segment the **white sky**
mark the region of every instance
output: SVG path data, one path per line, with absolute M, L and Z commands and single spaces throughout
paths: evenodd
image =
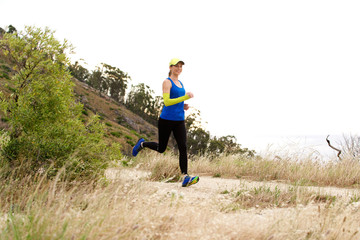
M 242 146 L 261 151 L 269 144 L 276 145 L 286 142 L 300 142 L 324 152 L 329 149 L 324 141 L 328 133 L 336 139 L 343 134 L 358 134 L 360 130 L 359 92 L 360 66 L 360 1 L 335 0 L 251 0 L 247 1 L 233 0 L 185 0 L 181 1 L 159 0 L 106 0 L 98 1 L 0 0 L 0 28 L 11 24 L 21 31 L 25 25 L 47 26 L 56 31 L 58 40 L 68 39 L 74 46 L 77 54 L 71 58 L 75 60 L 82 58 L 89 64 L 89 70 L 103 62 L 119 68 L 131 75 L 133 84 L 144 83 L 150 86 L 157 94 L 161 96 L 161 85 L 168 72 L 168 63 L 173 56 L 183 59 L 185 64 L 181 78 L 187 91 L 192 91 L 196 97 L 187 102 L 201 112 L 202 117 L 207 123 L 206 128 L 214 136 L 235 135 Z

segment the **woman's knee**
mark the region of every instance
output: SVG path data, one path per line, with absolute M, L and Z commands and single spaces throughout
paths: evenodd
M 164 153 L 166 149 L 166 147 L 159 147 L 158 150 L 159 153 Z

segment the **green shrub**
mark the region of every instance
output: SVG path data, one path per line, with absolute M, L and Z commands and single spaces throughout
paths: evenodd
M 65 53 L 72 48 L 67 42 L 61 43 L 54 38 L 53 33 L 48 29 L 43 30 L 31 27 L 26 27 L 26 33 L 6 34 L 0 42 L 0 49 L 5 57 L 22 60 L 21 64 L 15 62 L 17 74 L 12 78 L 14 93 L 8 97 L 2 94 L 1 108 L 7 119 L 10 126 L 9 141 L 1 147 L 2 152 L 9 164 L 10 168 L 22 167 L 26 166 L 25 172 L 35 172 L 42 168 L 53 166 L 53 171 L 49 171 L 49 176 L 54 176 L 60 169 L 64 169 L 68 179 L 87 179 L 101 176 L 111 158 L 119 158 L 121 154 L 117 147 L 108 146 L 103 139 L 104 133 L 104 126 L 99 120 L 99 116 L 92 116 L 85 125 L 80 117 L 85 111 L 80 103 L 76 103 L 73 90 L 74 84 L 71 80 L 71 76 L 66 67 L 69 62 Z
M 83 109 L 82 112 L 82 114 L 88 116 L 89 115 L 86 109 Z
M 99 117 L 100 120 L 104 120 L 106 117 L 106 115 L 102 113 L 98 113 Z
M 121 132 L 111 132 L 111 135 L 116 136 L 114 137 L 120 138 L 122 134 Z
M 5 72 L 0 72 L 0 78 L 4 78 L 8 80 L 10 79 L 9 74 Z
M 140 134 L 138 134 L 135 130 L 131 130 L 131 133 L 138 137 L 139 138 L 141 138 Z

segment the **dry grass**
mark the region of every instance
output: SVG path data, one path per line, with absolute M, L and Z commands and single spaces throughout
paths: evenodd
M 210 175 L 217 177 L 234 177 L 259 181 L 264 181 L 279 180 L 298 185 L 334 186 L 341 187 L 357 187 L 360 183 L 360 161 L 349 160 L 345 159 L 340 162 L 335 161 L 323 162 L 314 161 L 311 159 L 285 159 L 264 157 L 262 158 L 258 157 L 250 158 L 239 155 L 232 155 L 213 158 L 205 156 L 199 157 L 193 157 L 189 164 L 189 173 Z M 147 152 L 142 155 L 141 163 L 143 164 L 144 169 L 152 171 L 156 169 L 155 165 L 161 165 L 166 173 L 168 168 L 171 164 L 172 172 L 178 168 L 177 157 L 171 155 L 161 156 L 157 153 Z
M 252 189 L 243 188 L 231 194 L 234 199 L 232 203 L 222 209 L 225 211 L 232 211 L 240 209 L 248 209 L 253 207 L 260 208 L 280 208 L 295 207 L 299 205 L 306 205 L 314 203 L 332 203 L 336 201 L 336 197 L 330 195 L 317 193 L 309 190 L 305 188 L 295 187 L 290 187 L 287 189 L 283 190 L 276 186 L 273 189 L 271 186 L 261 185 L 260 186 L 251 188 Z
M 161 192 L 150 182 L 127 179 L 125 175 L 119 180 L 111 181 L 106 184 L 93 184 L 69 185 L 59 182 L 55 179 L 51 181 L 38 179 L 37 183 L 29 179 L 9 181 L 7 186 L 2 188 L 0 214 L 0 239 L 177 239 L 182 238 L 213 239 L 356 239 L 360 217 L 358 205 L 337 203 L 326 201 L 293 208 L 266 208 L 262 210 L 255 208 L 226 212 L 222 210 L 220 202 L 210 201 L 196 201 L 190 196 L 181 196 L 175 192 L 165 193 Z M 234 196 L 235 202 L 247 203 L 248 201 Z M 262 201 L 265 197 L 267 189 L 261 189 Z
M 274 173 L 278 171 L 276 179 L 284 179 L 294 182 L 299 182 L 294 176 L 306 179 L 316 172 L 317 176 L 312 178 L 312 182 L 317 184 L 334 183 L 339 173 L 350 175 L 354 170 L 339 164 L 322 165 L 306 162 L 307 166 L 301 166 L 306 163 L 277 162 L 273 164 L 270 160 L 258 159 L 243 159 L 238 156 L 223 157 L 209 161 L 202 157 L 190 162 L 189 170 L 193 173 L 207 173 L 210 177 L 201 177 L 200 183 L 189 188 L 181 188 L 179 182 L 167 183 L 163 180 L 179 175 L 178 158 L 170 154 L 163 155 L 143 151 L 134 164 L 136 169 L 118 167 L 109 174 L 109 180 L 96 183 L 66 183 L 58 179 L 48 180 L 40 176 L 23 178 L 0 178 L 0 239 L 178 239 L 182 238 L 205 239 L 358 239 L 360 215 L 359 195 L 354 195 L 344 198 L 299 186 L 288 185 L 274 182 L 269 186 L 267 181 L 255 186 L 246 185 L 244 180 L 235 180 L 220 178 L 211 178 L 217 173 L 225 177 L 239 176 L 256 179 L 274 179 Z M 139 167 L 151 171 L 149 177 L 144 178 L 144 174 L 134 175 Z M 204 188 L 200 185 L 210 180 L 215 181 L 210 184 L 218 189 Z M 223 185 L 223 181 L 231 181 L 237 184 L 230 188 Z M 333 169 L 333 174 L 320 173 L 325 170 Z M 353 162 L 352 167 L 359 169 Z M 287 172 L 295 167 L 296 171 Z M 321 169 L 312 169 L 317 166 Z
M 148 170 L 151 172 L 150 179 L 154 181 L 166 181 L 167 179 L 171 179 L 175 181 L 181 181 L 181 174 L 179 168 L 179 163 L 177 157 L 171 154 L 158 154 L 154 152 L 147 152 L 147 154 L 142 154 L 139 161 L 138 159 L 137 163 L 141 169 Z

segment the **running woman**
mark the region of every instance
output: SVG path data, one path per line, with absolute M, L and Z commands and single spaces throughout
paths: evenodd
M 147 142 L 142 138 L 138 140 L 132 151 L 132 155 L 135 156 L 144 148 L 149 148 L 158 152 L 162 153 L 166 150 L 171 132 L 173 133 L 179 150 L 179 163 L 181 172 L 184 176 L 182 184 L 182 187 L 186 187 L 194 184 L 199 181 L 199 177 L 197 176 L 192 177 L 188 175 L 188 165 L 186 139 L 185 118 L 185 110 L 189 110 L 189 105 L 184 103 L 184 101 L 194 97 L 193 93 L 189 92 L 186 92 L 182 83 L 178 78 L 182 72 L 182 68 L 185 63 L 179 59 L 174 58 L 170 61 L 169 66 L 170 70 L 168 78 L 164 80 L 162 85 L 163 93 L 164 107 L 162 110 L 158 123 L 158 142 Z

